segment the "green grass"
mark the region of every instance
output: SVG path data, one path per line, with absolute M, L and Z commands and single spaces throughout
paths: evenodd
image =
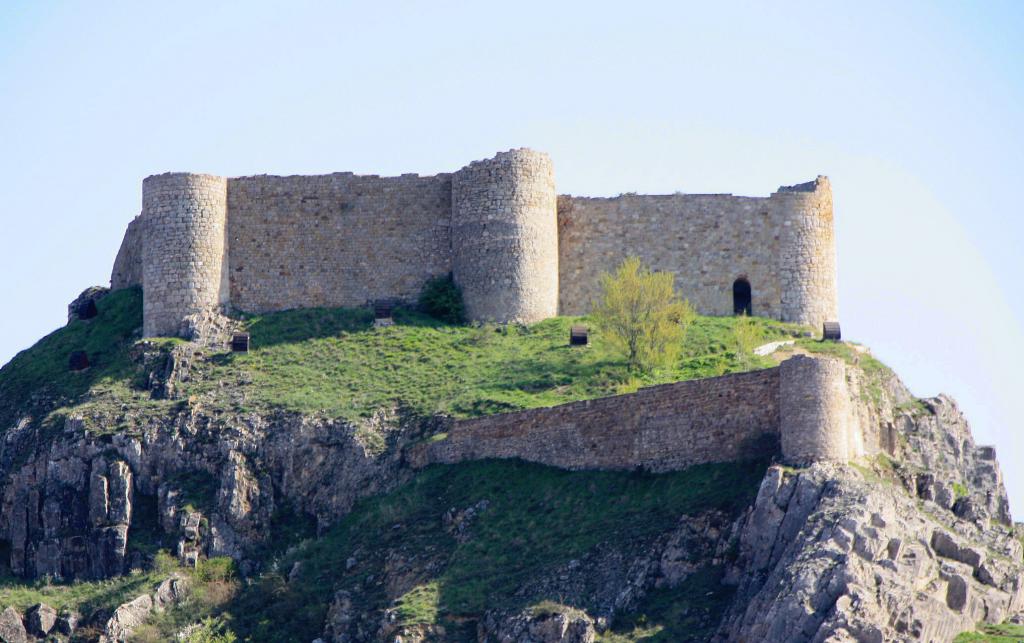
M 523 609 L 549 599 L 563 602 L 560 597 L 520 591 L 526 580 L 550 573 L 594 550 L 598 544 L 634 548 L 673 528 L 681 515 L 717 508 L 735 514 L 750 504 L 765 469 L 764 463 L 705 464 L 680 472 L 659 475 L 617 472 L 571 472 L 515 461 L 485 461 L 427 468 L 408 484 L 387 495 L 361 502 L 352 513 L 320 538 L 304 542 L 275 564 L 278 571 L 268 572 L 245 588 L 227 609 L 234 631 L 244 640 L 307 641 L 319 636 L 330 599 L 338 588 L 351 591 L 356 611 L 364 613 L 396 604 L 401 619 L 408 623 L 446 622 L 475 617 L 490 608 Z M 379 583 L 389 551 L 401 553 L 419 573 L 411 579 L 413 590 L 391 597 Z M 468 508 L 485 499 L 490 503 L 469 526 L 470 538 L 461 544 L 445 529 L 442 516 L 449 508 Z M 681 607 L 694 596 L 716 590 L 710 580 L 700 590 L 663 599 Z M 298 578 L 289 582 L 288 575 L 295 562 L 301 562 Z M 668 607 L 655 607 L 651 613 L 667 613 Z M 358 562 L 351 568 L 345 563 L 351 556 Z M 596 588 L 585 588 L 585 597 L 596 592 Z M 586 602 L 571 607 L 588 609 Z
M 214 411 L 241 412 L 277 409 L 358 420 L 384 409 L 414 414 L 448 413 L 460 418 L 544 406 L 632 391 L 640 387 L 773 366 L 773 360 L 740 350 L 736 330 L 736 317 L 698 317 L 691 326 L 676 364 L 651 374 L 628 373 L 623 358 L 597 328 L 592 330 L 590 347 L 568 347 L 569 326 L 577 323 L 592 324 L 587 318 L 561 317 L 529 325 L 449 325 L 415 312 L 396 310 L 396 326 L 374 330 L 370 311 L 363 309 L 323 309 L 313 308 L 242 317 L 253 339 L 250 354 L 215 351 L 195 360 L 188 382 L 177 385 L 182 399 Z M 69 413 L 84 417 L 91 430 L 111 432 L 132 430 L 141 415 L 174 413 L 182 402 L 153 400 L 144 386 L 148 370 L 132 359 L 141 317 L 141 290 L 134 288 L 114 292 L 98 302 L 99 316 L 91 321 L 76 321 L 48 335 L 0 369 L 0 427 L 10 427 L 27 412 L 38 422 L 57 426 Z M 799 327 L 754 317 L 750 322 L 758 342 L 790 337 Z M 72 374 L 66 366 L 71 350 L 86 350 L 94 366 L 86 371 Z M 150 349 L 167 350 L 181 340 L 148 340 Z M 371 447 L 383 448 L 367 435 Z
M 416 587 L 405 594 L 396 601 L 396 609 L 399 623 L 403 625 L 432 624 L 437 622 L 439 594 L 438 582 L 434 581 Z
M 46 336 L 30 348 L 20 352 L 0 370 L 0 427 L 6 428 L 14 424 L 22 414 L 58 409 L 63 406 L 81 401 L 84 396 L 95 398 L 112 392 L 124 398 L 147 397 L 132 395 L 131 390 L 138 373 L 129 356 L 136 330 L 142 326 L 142 292 L 137 287 L 114 292 L 97 302 L 98 316 L 88 321 L 76 320 Z M 87 351 L 91 367 L 77 373 L 68 370 L 69 353 L 76 350 Z
M 150 592 L 166 577 L 154 571 L 138 574 L 132 574 L 101 581 L 88 581 L 64 584 L 53 583 L 43 580 L 27 583 L 23 580 L 10 577 L 0 578 L 0 610 L 11 605 L 23 613 L 28 608 L 39 603 L 45 603 L 58 610 L 67 609 L 76 611 L 86 617 L 98 609 L 114 607 L 143 593 Z
M 451 326 L 409 311 L 396 311 L 396 326 L 373 330 L 369 311 L 346 309 L 304 309 L 248 318 L 252 347 L 250 354 L 221 354 L 207 364 L 201 383 L 189 392 L 198 395 L 218 395 L 220 381 L 245 390 L 239 409 L 269 407 L 355 419 L 369 416 L 380 409 L 401 409 L 414 414 L 448 413 L 460 418 L 545 406 L 630 391 L 642 386 L 773 366 L 772 359 L 738 354 L 733 334 L 735 318 L 698 317 L 686 339 L 678 365 L 644 376 L 627 373 L 623 359 L 597 331 L 587 348 L 568 347 L 569 326 L 590 321 L 586 318 L 557 317 L 529 326 Z M 765 342 L 788 335 L 795 327 L 759 318 L 754 323 Z
M 1007 623 L 993 625 L 981 625 L 977 631 L 973 632 L 966 632 L 959 635 L 954 639 L 954 643 L 999 643 L 1024 642 L 1024 626 Z

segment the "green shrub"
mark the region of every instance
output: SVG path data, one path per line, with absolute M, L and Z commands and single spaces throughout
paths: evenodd
M 419 306 L 421 311 L 435 318 L 450 324 L 461 324 L 465 322 L 465 311 L 461 291 L 455 284 L 451 275 L 443 277 L 437 277 L 430 280 L 426 283 L 419 297 Z
M 217 557 L 199 561 L 196 566 L 195 573 L 197 578 L 203 583 L 216 582 L 222 582 L 231 580 L 235 574 L 235 565 L 233 560 L 229 557 Z

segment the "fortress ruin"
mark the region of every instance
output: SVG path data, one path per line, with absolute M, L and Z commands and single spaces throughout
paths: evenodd
M 837 318 L 835 251 L 831 187 L 826 177 L 779 190 L 768 197 L 740 197 L 727 194 L 622 195 L 604 199 L 557 194 L 551 160 L 545 153 L 519 148 L 470 164 L 456 172 L 423 177 L 413 174 L 385 177 L 338 173 L 316 176 L 257 176 L 232 178 L 175 172 L 144 179 L 142 212 L 129 225 L 112 270 L 111 287 L 143 286 L 145 336 L 179 335 L 185 317 L 206 311 L 228 309 L 256 313 L 303 307 L 359 306 L 379 300 L 414 301 L 427 280 L 450 273 L 462 292 L 470 320 L 529 323 L 561 314 L 585 314 L 598 291 L 599 276 L 633 254 L 653 269 L 674 272 L 677 287 L 701 314 L 726 315 L 741 312 L 818 327 Z

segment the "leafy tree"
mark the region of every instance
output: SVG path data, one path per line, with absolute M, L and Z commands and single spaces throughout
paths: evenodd
M 689 326 L 696 314 L 687 301 L 680 299 L 674 289 L 674 274 L 666 272 L 654 272 L 643 266 L 638 257 L 629 257 L 613 272 L 601 275 L 602 294 L 594 306 L 594 316 L 603 332 L 625 353 L 629 370 L 650 372 L 658 367 L 670 364 L 677 358 Z

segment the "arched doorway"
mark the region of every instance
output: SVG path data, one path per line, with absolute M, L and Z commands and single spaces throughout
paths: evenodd
M 745 278 L 741 278 L 734 280 L 733 290 L 734 314 L 752 316 L 752 294 L 750 282 Z

